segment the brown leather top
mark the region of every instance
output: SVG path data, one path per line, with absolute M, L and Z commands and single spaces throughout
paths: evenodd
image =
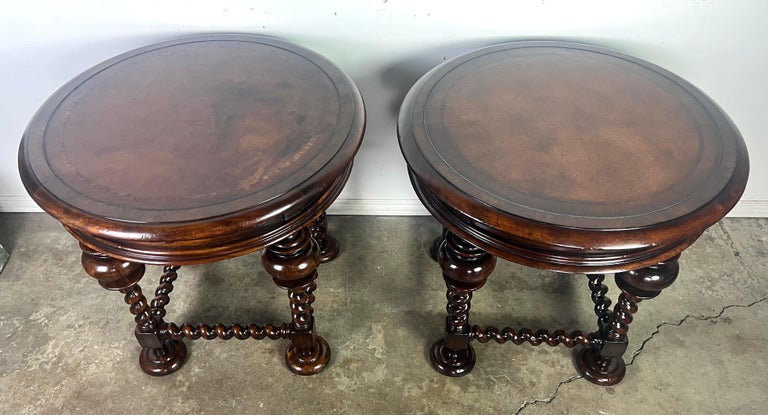
M 747 163 L 743 142 L 735 127 L 710 99 L 681 78 L 647 62 L 598 47 L 562 42 L 515 42 L 481 49 L 443 64 L 422 78 L 409 94 L 400 112 L 399 135 L 403 152 L 413 172 L 441 197 L 455 194 L 503 213 L 559 226 L 594 229 L 610 229 L 648 226 L 684 216 L 709 203 L 729 185 L 737 165 Z M 745 187 L 745 172 L 736 186 Z
M 37 113 L 24 136 L 20 156 L 21 173 L 32 195 L 46 193 L 39 204 L 57 203 L 92 216 L 127 222 L 167 223 L 200 220 L 271 204 L 324 180 L 325 186 L 345 171 L 360 143 L 364 126 L 363 100 L 348 77 L 320 55 L 277 39 L 247 35 L 212 35 L 191 37 L 153 45 L 120 55 L 91 69 L 64 85 Z

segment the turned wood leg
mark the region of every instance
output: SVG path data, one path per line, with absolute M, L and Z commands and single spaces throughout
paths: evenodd
M 321 216 L 316 219 L 311 225 L 310 229 L 312 238 L 317 242 L 320 250 L 320 262 L 325 263 L 330 261 L 337 257 L 340 249 L 338 240 L 327 233 L 327 217 L 324 211 Z
M 470 372 L 475 365 L 475 354 L 470 342 L 471 327 L 469 321 L 469 314 L 472 292 L 482 287 L 495 266 L 496 258 L 450 232 L 445 232 L 445 241 L 440 244 L 437 255 L 438 262 L 442 270 L 447 289 L 447 314 L 444 338 L 434 343 L 431 349 L 431 361 L 436 370 L 445 375 L 452 376 L 461 376 Z
M 441 235 L 435 238 L 431 243 L 429 247 L 429 254 L 431 258 L 435 261 L 437 261 L 437 257 L 440 246 L 445 239 L 448 232 L 447 228 L 443 228 Z
M 330 348 L 326 341 L 315 333 L 313 310 L 312 304 L 315 298 L 313 292 L 316 287 L 317 268 L 320 262 L 320 250 L 316 241 L 311 235 L 309 228 L 303 228 L 265 249 L 262 255 L 262 263 L 277 285 L 288 290 L 292 321 L 291 326 L 291 342 L 286 351 L 286 363 L 293 372 L 302 375 L 311 375 L 322 371 L 330 359 Z
M 600 313 L 599 324 L 609 318 L 608 324 L 602 324 L 599 331 L 603 346 L 599 348 L 585 348 L 577 351 L 575 357 L 577 369 L 584 377 L 595 384 L 607 386 L 618 384 L 623 378 L 627 368 L 622 357 L 628 347 L 628 339 L 627 332 L 641 301 L 653 298 L 659 295 L 661 291 L 671 285 L 677 277 L 679 269 L 678 261 L 679 255 L 670 259 L 648 267 L 632 271 L 617 273 L 615 277 L 617 285 L 622 292 L 612 313 Z M 595 280 L 595 287 L 601 282 Z M 593 288 L 593 295 L 598 290 Z
M 183 342 L 172 339 L 163 326 L 162 316 L 155 315 L 149 306 L 138 283 L 143 276 L 145 269 L 145 265 L 115 259 L 95 251 L 81 244 L 82 253 L 82 265 L 87 273 L 98 280 L 99 284 L 106 289 L 124 294 L 124 300 L 130 307 L 130 311 L 135 317 L 136 326 L 135 335 L 142 349 L 139 356 L 139 362 L 141 369 L 149 375 L 160 376 L 169 374 L 179 369 L 185 361 L 187 351 Z

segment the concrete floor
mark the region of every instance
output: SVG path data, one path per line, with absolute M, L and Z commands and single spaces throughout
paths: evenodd
M 82 414 L 189 413 L 276 414 L 300 413 L 399 414 L 403 413 L 584 414 L 768 414 L 768 219 L 728 219 L 710 229 L 682 255 L 680 277 L 659 297 L 641 304 L 630 329 L 627 376 L 617 387 L 598 387 L 575 375 L 568 348 L 475 344 L 478 362 L 473 372 L 461 379 L 439 376 L 428 363 L 427 348 L 441 334 L 444 318 L 444 288 L 437 265 L 429 260 L 425 248 L 441 227 L 429 217 L 330 217 L 330 230 L 342 243 L 342 255 L 335 261 L 321 267 L 315 306 L 318 330 L 334 349 L 330 366 L 314 377 L 296 377 L 283 366 L 283 351 L 288 341 L 187 341 L 190 356 L 182 370 L 164 378 L 151 378 L 139 370 L 131 316 L 120 294 L 107 292 L 81 270 L 77 243 L 53 220 L 43 214 L 0 214 L 0 240 L 12 255 L 0 278 L 0 414 Z M 471 322 L 483 325 L 593 330 L 595 324 L 585 278 L 539 271 L 500 261 L 488 284 L 473 297 Z M 228 261 L 181 268 L 166 321 L 267 323 L 287 321 L 287 298 L 262 269 L 258 253 Z M 152 266 L 143 280 L 144 292 L 152 294 L 161 270 Z

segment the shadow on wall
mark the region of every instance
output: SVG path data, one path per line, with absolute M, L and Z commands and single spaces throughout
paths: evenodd
M 594 45 L 616 50 L 623 53 L 633 54 L 631 51 L 653 49 L 658 54 L 658 45 L 651 45 L 606 38 L 591 38 L 575 37 L 567 36 L 545 36 L 512 38 L 508 37 L 500 37 L 477 39 L 453 43 L 425 49 L 418 53 L 411 55 L 384 68 L 381 72 L 381 79 L 383 84 L 397 91 L 397 94 L 390 104 L 390 111 L 397 117 L 400 106 L 411 86 L 425 74 L 436 66 L 453 58 L 480 48 L 507 42 L 520 41 L 564 41 Z
M 407 93 L 416 81 L 433 68 L 455 57 L 479 48 L 505 42 L 512 39 L 498 38 L 488 38 L 461 42 L 457 42 L 436 47 L 428 48 L 409 56 L 383 68 L 380 74 L 382 83 L 396 92 L 389 105 L 389 111 L 397 118 L 401 104 Z
M 365 137 L 356 159 L 355 168 L 342 196 L 348 199 L 393 199 L 397 200 L 416 199 L 416 195 L 412 192 L 405 163 L 401 156 L 397 138 L 397 119 L 403 99 L 414 84 L 424 75 L 437 66 L 456 57 L 480 48 L 511 41 L 542 40 L 563 40 L 600 45 L 610 44 L 611 39 L 542 36 L 526 37 L 497 36 L 464 40 L 439 44 L 424 42 L 424 46 L 408 48 L 409 52 L 387 56 L 377 56 L 377 65 L 369 66 L 369 62 L 360 62 L 350 55 L 353 50 L 374 46 L 326 39 L 304 39 L 306 44 L 323 44 L 327 55 L 336 57 L 339 62 L 347 62 L 346 69 L 360 90 L 365 103 L 367 118 Z

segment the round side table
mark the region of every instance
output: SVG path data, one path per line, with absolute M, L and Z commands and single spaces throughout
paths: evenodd
M 137 322 L 135 334 L 141 347 L 140 366 L 149 375 L 165 375 L 180 368 L 187 352 L 182 339 L 282 338 L 291 340 L 285 355 L 289 369 L 304 376 L 319 372 L 330 361 L 328 343 L 316 334 L 312 307 L 318 263 L 333 259 L 339 252 L 337 240 L 326 234 L 325 212 L 343 188 L 364 133 L 365 115 L 362 99 L 351 79 L 320 55 L 278 39 L 253 35 L 222 34 L 186 37 L 133 50 L 91 68 L 62 87 L 36 113 L 22 138 L 19 155 L 19 171 L 30 196 L 81 243 L 83 269 L 106 289 L 121 292 Z M 292 321 L 279 325 L 177 324 L 165 321 L 165 308 L 180 266 L 223 260 L 263 249 L 262 262 L 278 286 L 288 290 Z M 153 300 L 148 301 L 137 284 L 145 272 L 145 263 L 165 266 Z
M 712 100 L 684 80 L 663 69 L 633 57 L 602 48 L 566 42 L 513 42 L 480 49 L 446 62 L 422 77 L 412 88 L 400 109 L 398 134 L 413 186 L 422 202 L 446 229 L 429 250 L 440 264 L 447 287 L 448 313 L 444 338 L 434 344 L 430 355 L 434 367 L 444 375 L 459 376 L 468 373 L 476 362 L 471 340 L 574 346 L 577 369 L 589 380 L 600 385 L 617 384 L 626 372 L 622 357 L 627 347 L 627 330 L 640 301 L 656 297 L 677 278 L 679 254 L 737 203 L 745 187 L 749 170 L 747 149 L 737 129 Z M 597 331 L 587 333 L 580 331 L 481 328 L 468 322 L 472 292 L 482 287 L 494 268 L 496 257 L 545 270 L 587 274 L 597 317 Z M 621 293 L 613 311 L 603 282 L 605 273 L 613 273 Z

